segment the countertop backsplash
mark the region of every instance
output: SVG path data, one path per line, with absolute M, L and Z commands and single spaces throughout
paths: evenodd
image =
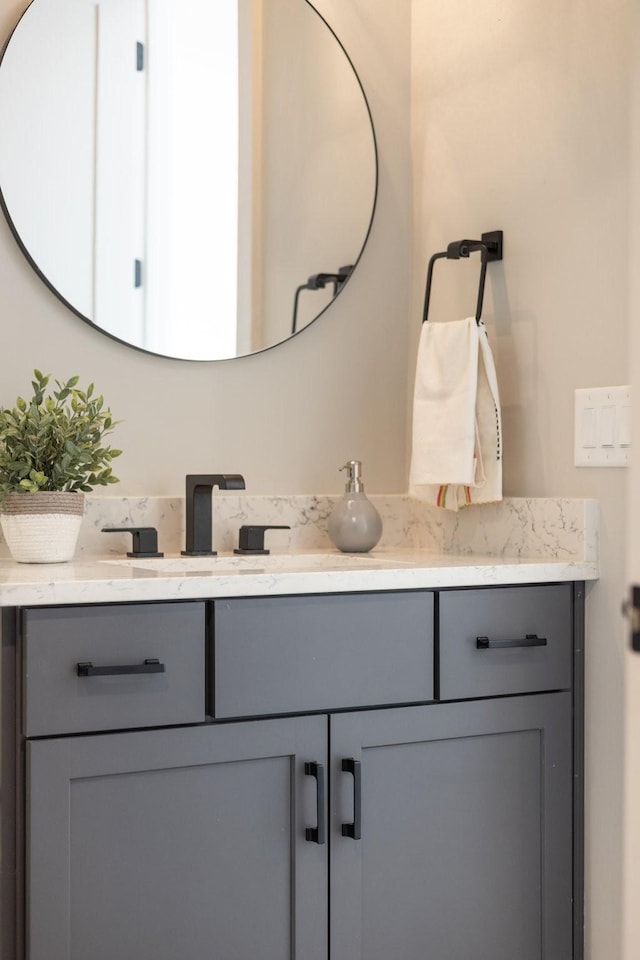
M 464 555 L 595 560 L 598 552 L 598 505 L 596 500 L 540 498 L 508 498 L 497 504 L 477 505 L 452 514 L 401 494 L 369 496 L 383 518 L 383 535 L 374 553 L 399 547 Z M 332 548 L 327 532 L 328 517 L 339 496 L 258 496 L 214 491 L 214 549 L 228 554 L 237 546 L 239 527 L 243 524 L 288 524 L 292 530 L 275 530 L 267 532 L 266 545 L 273 553 L 325 550 Z M 154 526 L 158 531 L 159 549 L 166 554 L 177 554 L 184 546 L 184 500 L 180 497 L 111 497 L 87 496 L 85 517 L 78 542 L 76 559 L 123 556 L 132 547 L 129 534 L 102 534 L 102 527 L 131 526 Z M 6 545 L 0 541 L 0 557 L 8 557 Z

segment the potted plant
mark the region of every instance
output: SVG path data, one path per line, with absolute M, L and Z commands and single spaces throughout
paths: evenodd
M 35 369 L 32 383 L 33 395 L 29 402 L 19 396 L 13 409 L 0 407 L 0 525 L 13 558 L 20 562 L 63 562 L 73 556 L 84 510 L 84 494 L 93 488 L 118 482 L 109 464 L 122 452 L 104 444 L 104 436 L 112 431 L 115 423 L 101 396 L 94 396 L 94 385 L 90 384 L 85 391 L 77 387 L 79 377 L 74 376 L 65 383 L 55 380 L 56 389 L 46 393 L 50 377 Z

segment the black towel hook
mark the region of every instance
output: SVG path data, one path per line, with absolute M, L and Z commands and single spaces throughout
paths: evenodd
M 479 251 L 481 255 L 481 268 L 475 318 L 479 324 L 482 314 L 487 263 L 503 259 L 503 230 L 482 233 L 480 241 L 465 239 L 450 243 L 445 251 L 435 253 L 429 260 L 422 322 L 427 322 L 434 264 L 441 258 L 452 259 L 468 258 L 471 252 Z

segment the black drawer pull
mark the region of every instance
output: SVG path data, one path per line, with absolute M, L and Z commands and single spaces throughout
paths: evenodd
M 305 775 L 313 776 L 316 780 L 317 806 L 317 826 L 314 828 L 307 827 L 305 832 L 306 840 L 321 845 L 326 844 L 325 809 L 325 769 L 322 763 L 311 762 L 306 762 L 304 766 Z
M 509 640 L 491 640 L 487 637 L 476 637 L 476 643 L 477 649 L 496 649 L 520 647 L 535 647 L 547 645 L 547 639 L 539 637 L 535 634 L 527 634 L 525 638 Z
M 165 664 L 156 659 L 147 659 L 141 664 L 102 666 L 96 667 L 90 662 L 82 662 L 77 664 L 77 676 L 82 677 L 145 674 L 151 674 L 164 673 L 166 669 Z
M 342 823 L 341 828 L 342 836 L 349 837 L 357 840 L 361 839 L 361 814 L 362 810 L 361 795 L 361 762 L 351 758 L 344 758 L 342 761 L 342 771 L 347 772 L 352 774 L 354 779 L 354 818 L 352 823 Z

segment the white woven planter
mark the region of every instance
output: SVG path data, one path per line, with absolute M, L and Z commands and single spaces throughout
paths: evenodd
M 58 492 L 20 493 L 9 493 L 0 508 L 0 523 L 5 540 L 15 561 L 26 563 L 57 563 L 71 560 L 75 550 L 84 512 L 84 495 L 80 493 Z

